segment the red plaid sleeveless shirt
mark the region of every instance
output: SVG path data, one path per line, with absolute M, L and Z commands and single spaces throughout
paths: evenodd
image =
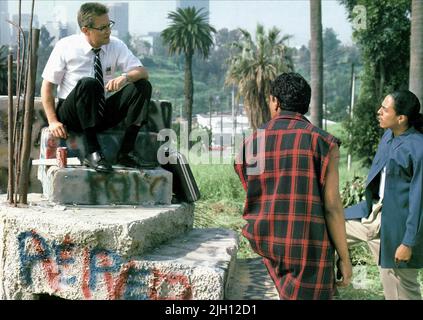
M 335 137 L 314 126 L 301 114 L 287 111 L 283 111 L 281 115 L 271 120 L 246 140 L 235 162 L 235 169 L 247 193 L 243 217 L 247 222 L 242 232 L 249 241 L 254 251 L 263 257 L 266 266 L 278 290 L 281 299 L 331 299 L 334 291 L 334 248 L 330 240 L 325 222 L 323 189 L 331 148 L 340 143 Z

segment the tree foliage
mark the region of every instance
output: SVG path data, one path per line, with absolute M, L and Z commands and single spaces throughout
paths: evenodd
M 359 71 L 362 67 L 359 52 L 356 46 L 342 45 L 333 29 L 326 28 L 323 35 L 324 59 L 324 95 L 325 113 L 324 117 L 334 121 L 342 121 L 346 119 L 351 96 L 351 74 L 352 64 L 354 64 L 355 72 Z
M 327 119 L 338 122 L 346 120 L 348 108 L 350 103 L 351 67 L 354 62 L 356 72 L 362 68 L 360 54 L 358 48 L 354 45 L 346 45 L 341 43 L 335 31 L 331 28 L 326 28 L 323 33 L 324 71 L 324 103 L 325 107 L 324 114 L 324 119 Z M 308 47 L 304 45 L 294 51 L 294 63 L 296 72 L 300 73 L 306 79 L 310 82 L 310 52 Z
M 231 44 L 240 40 L 241 36 L 240 30 L 228 30 L 227 28 L 223 28 L 216 33 L 214 38 L 215 44 L 213 48 L 210 52 L 209 58 L 206 60 L 201 59 L 198 55 L 194 55 L 193 66 L 193 71 L 198 80 L 217 86 L 223 87 L 227 66 L 226 62 L 229 60 L 233 51 Z
M 274 27 L 267 32 L 262 25 L 257 24 L 255 42 L 250 34 L 247 30 L 240 29 L 242 36 L 240 40 L 232 43 L 235 52 L 230 59 L 226 79 L 226 85 L 234 85 L 238 87 L 238 95 L 244 99 L 244 106 L 248 116 L 251 128 L 255 130 L 270 119 L 270 114 L 267 101 L 270 91 L 270 83 L 280 73 L 293 70 L 293 65 L 291 57 L 291 52 L 284 43 L 291 37 L 287 35 L 283 36 L 278 28 Z
M 409 90 L 413 92 L 419 99 L 421 103 L 421 111 L 423 111 L 423 40 L 423 1 L 419 0 L 412 0 L 412 11 L 411 34 L 410 64 L 409 85 Z
M 362 56 L 364 68 L 361 78 L 361 88 L 354 112 L 354 120 L 346 127 L 352 136 L 357 138 L 352 140 L 349 144 L 350 149 L 361 158 L 365 159 L 366 164 L 369 164 L 375 153 L 381 134 L 376 118 L 376 112 L 384 96 L 391 91 L 408 87 L 409 54 L 410 46 L 410 0 L 398 0 L 394 1 L 378 0 L 339 0 L 347 9 L 350 21 L 354 22 L 356 15 L 355 6 L 360 5 L 364 6 L 366 14 L 365 20 L 366 24 L 364 28 L 358 28 L 354 31 L 353 36 L 359 47 Z

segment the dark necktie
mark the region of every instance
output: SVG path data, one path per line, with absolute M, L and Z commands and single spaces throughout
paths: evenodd
M 92 48 L 94 49 L 92 49 L 95 55 L 94 58 L 94 71 L 95 79 L 98 80 L 101 85 L 102 90 L 102 94 L 100 98 L 98 111 L 101 117 L 102 116 L 103 117 L 105 105 L 104 84 L 102 67 L 100 59 L 100 48 L 96 49 Z

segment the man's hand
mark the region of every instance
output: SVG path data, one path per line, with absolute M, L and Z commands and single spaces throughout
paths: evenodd
M 105 87 L 107 91 L 111 92 L 118 91 L 127 83 L 127 81 L 126 77 L 122 76 L 120 76 L 118 77 L 113 79 L 108 82 Z
M 395 263 L 398 264 L 401 262 L 406 262 L 406 263 L 411 259 L 412 253 L 412 248 L 409 247 L 405 245 L 401 244 L 396 250 L 395 255 Z
M 340 287 L 345 287 L 349 285 L 351 281 L 352 275 L 352 265 L 350 260 L 345 261 L 340 259 L 338 259 L 337 264 L 337 268 L 338 268 L 336 285 Z M 339 275 L 338 277 L 338 273 L 340 273 Z
M 67 139 L 68 136 L 67 131 L 65 127 L 61 122 L 57 121 L 53 122 L 52 121 L 49 125 L 49 130 L 52 134 L 54 137 L 58 138 Z

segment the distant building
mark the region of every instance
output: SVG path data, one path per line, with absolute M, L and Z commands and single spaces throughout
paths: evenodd
M 8 5 L 8 1 L 0 1 L 0 45 L 10 45 L 11 40 L 10 35 L 10 24 L 5 20 L 9 20 Z
M 221 144 L 225 147 L 231 147 L 234 138 L 232 137 L 237 136 L 239 140 L 245 133 L 249 131 L 250 126 L 249 125 L 248 118 L 242 114 L 238 114 L 234 119 L 231 113 L 225 113 L 221 114 L 215 113 L 210 114 L 196 114 L 196 121 L 201 127 L 205 127 L 212 130 L 212 146 L 217 146 Z
M 21 26 L 24 32 L 28 32 L 30 28 L 31 15 L 29 14 L 22 13 L 21 16 Z M 38 16 L 34 15 L 33 19 L 33 23 L 32 27 L 35 28 L 39 28 L 39 23 Z M 19 17 L 16 13 L 15 15 L 14 13 L 12 21 L 17 24 L 19 23 Z M 12 39 L 17 39 L 17 29 L 13 27 L 12 35 Z
M 177 0 L 177 6 L 175 7 L 180 8 L 195 7 L 197 10 L 201 8 L 204 9 L 201 11 L 207 15 L 207 22 L 209 22 L 209 0 Z
M 114 21 L 115 25 L 112 31 L 112 35 L 113 35 L 121 39 L 125 38 L 129 32 L 129 8 L 128 3 L 114 3 L 109 5 L 108 4 L 109 11 L 109 15 L 110 19 Z
M 44 25 L 47 30 L 49 33 L 50 37 L 54 37 L 52 44 L 53 45 L 59 40 L 65 37 L 76 33 L 76 24 L 74 23 L 64 23 L 56 21 L 47 21 Z

